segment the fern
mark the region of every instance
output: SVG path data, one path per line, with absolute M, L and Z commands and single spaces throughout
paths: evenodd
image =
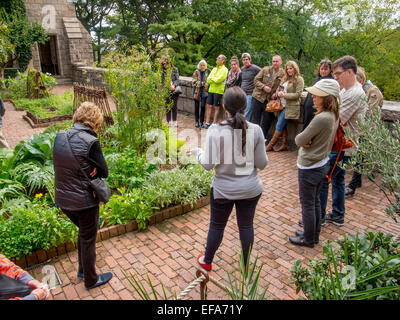
M 13 173 L 14 178 L 28 188 L 31 195 L 37 190 L 43 189 L 47 189 L 50 196 L 54 202 L 54 170 L 52 166 L 45 166 L 37 163 L 29 162 L 17 166 L 14 170 Z

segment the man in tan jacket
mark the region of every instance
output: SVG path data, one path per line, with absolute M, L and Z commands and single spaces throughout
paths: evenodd
M 252 96 L 252 117 L 251 122 L 260 125 L 260 122 L 263 130 L 265 140 L 272 123 L 275 117 L 274 113 L 265 112 L 266 105 L 271 99 L 275 98 L 274 94 L 279 86 L 285 71 L 281 68 L 282 62 L 282 58 L 278 55 L 274 55 L 272 59 L 272 66 L 266 66 L 258 73 L 254 79 L 254 83 L 255 87 Z

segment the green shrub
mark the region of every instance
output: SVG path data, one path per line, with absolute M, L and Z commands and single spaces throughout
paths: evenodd
M 147 175 L 158 168 L 155 164 L 148 163 L 144 155 L 140 155 L 131 146 L 125 147 L 122 152 L 114 152 L 106 154 L 108 150 L 104 150 L 106 160 L 109 171 L 109 175 L 107 181 L 110 187 L 114 189 L 125 187 L 128 189 L 138 188 L 143 184 Z
M 11 96 L 12 99 L 17 99 L 26 98 L 27 96 L 27 76 L 22 73 L 18 72 L 17 77 L 15 78 L 10 78 L 5 80 L 6 87 Z M 47 74 L 41 73 L 42 78 L 46 87 L 50 92 L 56 84 L 57 84 L 56 79 Z
M 323 256 L 310 261 L 310 268 L 303 267 L 301 260 L 297 260 L 291 270 L 297 289 L 297 294 L 301 289 L 308 299 L 313 300 L 357 300 L 372 299 L 381 300 L 385 299 L 400 300 L 400 252 L 399 248 L 400 242 L 394 242 L 392 234 L 375 233 L 369 232 L 360 236 L 345 236 L 335 242 L 335 246 L 329 241 L 323 248 Z
M 44 249 L 48 249 L 53 246 L 56 246 L 69 240 L 75 240 L 77 235 L 77 228 L 65 215 L 61 215 L 59 209 L 55 207 L 48 207 L 39 203 L 35 203 L 26 208 L 16 207 L 11 209 L 11 217 L 7 219 L 0 217 L 0 252 L 4 255 L 10 258 L 17 258 L 30 253 L 35 250 Z
M 113 194 L 109 202 L 105 206 L 100 208 L 100 216 L 101 218 L 107 226 L 126 223 L 132 220 L 136 220 L 138 224 L 138 228 L 142 229 L 146 228 L 146 222 L 150 217 L 154 209 L 159 209 L 151 205 L 151 201 L 145 198 L 142 190 L 136 189 L 129 191 L 124 188 L 118 189 L 120 194 Z
M 143 185 L 147 197 L 154 199 L 153 201 L 153 205 L 161 208 L 176 204 L 193 204 L 200 198 L 209 194 L 211 185 L 214 175 L 213 171 L 206 171 L 199 165 L 190 165 L 185 168 L 179 168 L 177 167 L 171 170 L 155 172 L 151 173 Z
M 40 119 L 52 117 L 56 116 L 60 116 L 69 114 L 72 115 L 73 109 L 73 96 L 71 92 L 66 91 L 63 96 L 55 95 L 51 95 L 47 98 L 35 99 L 26 99 L 28 98 L 18 99 L 13 101 L 16 107 L 30 112 Z

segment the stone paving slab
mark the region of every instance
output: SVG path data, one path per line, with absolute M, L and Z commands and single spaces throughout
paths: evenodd
M 97 260 L 96 264 L 98 272 L 112 271 L 114 276 L 109 284 L 87 291 L 83 285 L 83 281 L 76 278 L 77 266 L 77 250 L 54 259 L 47 263 L 55 267 L 62 281 L 62 285 L 52 290 L 50 300 L 121 300 L 140 299 L 123 274 L 137 274 L 144 277 L 149 276 L 157 291 L 162 294 L 162 284 L 178 295 L 196 276 L 198 254 L 204 252 L 209 223 L 209 206 L 158 223 L 141 232 L 135 231 L 97 243 Z M 257 208 L 254 221 L 255 231 L 255 241 L 251 261 L 257 256 L 264 265 L 261 274 L 261 287 L 269 286 L 266 299 L 298 299 L 300 295 L 296 294 L 294 285 L 290 283 L 290 269 L 296 259 L 307 260 L 321 255 L 323 241 L 336 239 L 345 234 L 363 233 L 368 230 L 396 233 L 400 233 L 400 227 L 384 214 L 387 201 L 372 182 L 364 177 L 362 188 L 358 189 L 355 196 L 346 200 L 346 218 L 344 227 L 338 227 L 328 223 L 322 229 L 320 243 L 312 249 L 295 246 L 289 243 L 288 238 L 298 227 L 297 222 L 301 218 L 297 179 L 296 152 L 268 152 L 270 163 L 259 173 L 265 187 Z M 222 243 L 216 254 L 210 275 L 222 283 L 228 284 L 227 272 L 231 273 L 239 270 L 237 255 L 240 245 L 234 210 L 227 225 Z M 182 139 L 186 138 L 182 130 L 194 127 L 194 118 L 190 116 L 178 114 L 178 133 L 183 133 Z M 211 283 L 208 287 L 208 299 L 228 299 L 227 293 Z M 22 138 L 32 133 L 16 120 L 14 126 L 20 128 L 14 133 L 16 142 L 18 135 Z M 43 277 L 41 265 L 29 271 L 40 280 Z M 198 286 L 185 299 L 201 299 Z M 8 125 L 4 128 L 5 137 L 12 137 L 12 126 Z M 351 179 L 351 170 L 346 175 L 346 183 Z M 194 147 L 195 141 L 189 140 L 188 144 Z

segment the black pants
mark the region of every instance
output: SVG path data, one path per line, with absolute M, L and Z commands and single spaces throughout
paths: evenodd
M 314 243 L 314 241 L 318 241 L 321 228 L 321 214 L 320 193 L 324 179 L 330 168 L 329 163 L 328 163 L 322 167 L 313 169 L 298 169 L 299 196 L 302 209 L 302 218 L 304 229 L 304 241 L 308 243 Z
M 98 279 L 95 266 L 96 260 L 96 240 L 98 227 L 99 213 L 99 206 L 80 211 L 76 211 L 62 210 L 79 229 L 78 234 L 78 253 L 79 263 L 78 272 L 83 273 L 85 285 L 87 287 L 94 285 Z
M 200 122 L 200 124 L 202 124 L 204 123 L 205 111 L 205 107 L 207 99 L 207 97 L 199 98 L 199 100 L 195 99 L 194 98 L 195 106 L 195 120 L 196 122 Z
M 170 122 L 171 120 L 171 114 L 172 116 L 172 121 L 177 121 L 177 103 L 179 95 L 171 95 L 167 98 L 166 105 L 166 109 L 167 113 L 166 114 L 166 118 L 167 122 Z M 172 99 L 172 106 L 170 110 L 169 108 L 169 111 L 167 106 L 169 106 Z
M 210 219 L 210 223 L 204 261 L 207 264 L 211 264 L 213 260 L 214 256 L 222 241 L 225 227 L 234 205 L 235 205 L 237 222 L 239 229 L 239 236 L 241 241 L 244 260 L 245 264 L 249 253 L 249 248 L 253 246 L 254 236 L 253 220 L 254 218 L 256 206 L 261 195 L 261 194 L 254 198 L 241 200 L 214 199 L 213 188 L 211 188 L 210 199 L 211 214 Z
M 272 112 L 267 112 L 265 111 L 266 103 L 263 103 L 259 101 L 253 97 L 252 100 L 252 113 L 251 122 L 260 125 L 263 131 L 264 137 L 266 139 L 269 130 L 272 124 L 275 119 L 275 114 Z

